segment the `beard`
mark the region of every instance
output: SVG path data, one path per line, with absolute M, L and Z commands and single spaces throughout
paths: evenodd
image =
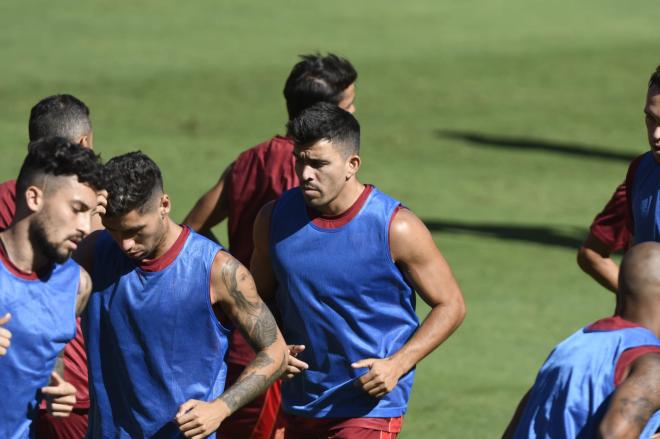
M 58 264 L 61 264 L 67 261 L 71 255 L 71 251 L 60 251 L 59 246 L 48 239 L 48 234 L 46 225 L 49 221 L 48 217 L 43 218 L 38 217 L 30 223 L 28 232 L 30 241 L 37 253 L 41 253 L 48 260 Z

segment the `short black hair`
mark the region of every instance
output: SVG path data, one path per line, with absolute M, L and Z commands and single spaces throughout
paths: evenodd
M 296 146 L 301 147 L 307 146 L 322 140 L 327 140 L 340 147 L 344 155 L 359 154 L 360 138 L 360 125 L 353 115 L 337 106 L 326 102 L 319 102 L 301 112 L 299 116 L 288 123 L 287 128 Z
M 135 151 L 115 157 L 108 161 L 105 167 L 105 187 L 108 193 L 105 217 L 116 218 L 137 209 L 141 213 L 146 212 L 151 206 L 150 201 L 154 195 L 163 191 L 163 185 L 161 171 L 154 161 L 140 151 Z
M 37 180 L 46 175 L 55 176 L 76 176 L 79 182 L 88 185 L 96 190 L 103 188 L 104 178 L 104 172 L 100 157 L 91 150 L 61 137 L 42 138 L 28 144 L 28 153 L 19 172 L 16 184 L 17 193 L 24 193 L 29 186 L 43 184 Z M 19 201 L 23 197 L 17 197 Z
M 32 141 L 47 137 L 62 137 L 73 141 L 77 141 L 79 137 L 89 134 L 92 129 L 89 109 L 80 99 L 68 94 L 61 94 L 47 97 L 41 100 L 31 109 L 29 123 L 29 139 Z
M 337 105 L 342 99 L 344 91 L 357 80 L 357 72 L 349 61 L 334 54 L 330 53 L 326 56 L 317 54 L 301 55 L 301 61 L 294 66 L 285 84 L 284 95 L 290 120 L 299 115 L 301 111 L 318 102 L 329 102 Z
M 649 80 L 648 87 L 650 88 L 653 86 L 660 88 L 660 64 L 652 74 Z

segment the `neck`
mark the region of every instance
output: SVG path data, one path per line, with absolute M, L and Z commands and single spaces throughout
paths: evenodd
M 359 198 L 365 188 L 364 184 L 358 181 L 357 178 L 353 177 L 347 182 L 345 186 L 335 199 L 323 206 L 320 206 L 316 209 L 320 214 L 328 216 L 334 216 L 342 214 L 352 206 Z
M 15 267 L 27 274 L 32 274 L 52 264 L 52 261 L 48 260 L 42 253 L 37 250 L 29 238 L 29 222 L 25 220 L 16 221 L 7 229 L 0 233 L 0 238 L 7 254 L 8 258 Z
M 182 231 L 182 227 L 177 224 L 168 217 L 167 218 L 164 225 L 165 229 L 165 233 L 156 247 L 156 250 L 150 259 L 154 259 L 158 258 L 168 251 L 174 244 Z
M 621 308 L 621 311 L 616 314 L 624 319 L 638 324 L 650 330 L 660 339 L 660 308 L 657 303 L 645 303 L 637 302 L 633 304 L 625 302 Z

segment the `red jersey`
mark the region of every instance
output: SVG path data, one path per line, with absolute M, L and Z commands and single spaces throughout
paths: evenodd
M 595 218 L 590 227 L 591 234 L 595 237 L 612 252 L 628 249 L 632 237 L 634 228 L 633 223 L 630 190 L 632 186 L 637 168 L 642 155 L 630 162 L 625 181 L 617 187 L 611 198 L 603 209 Z
M 89 409 L 89 400 L 87 370 L 86 356 L 83 337 L 80 328 L 80 319 L 78 319 L 76 337 L 66 345 L 63 356 L 64 368 L 64 379 L 72 384 L 76 389 L 76 401 L 75 409 Z M 6 229 L 11 223 L 15 214 L 16 202 L 16 180 L 10 180 L 0 184 L 0 230 Z
M 294 144 L 291 138 L 276 136 L 271 139 L 241 153 L 236 160 L 225 178 L 225 187 L 228 210 L 228 227 L 229 247 L 231 254 L 248 268 L 254 247 L 252 232 L 254 222 L 260 209 L 270 201 L 277 199 L 284 192 L 300 184 L 295 172 Z M 226 361 L 246 366 L 256 355 L 237 330 L 233 331 L 230 340 L 230 346 Z

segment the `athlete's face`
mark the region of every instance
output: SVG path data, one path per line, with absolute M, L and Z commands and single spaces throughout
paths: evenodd
M 654 160 L 660 164 L 660 88 L 655 86 L 651 86 L 648 91 L 645 108 L 644 109 L 648 140 L 653 154 Z
M 310 206 L 322 212 L 329 211 L 328 207 L 335 201 L 345 188 L 349 179 L 357 172 L 361 161 L 357 155 L 345 155 L 339 147 L 334 146 L 332 142 L 325 140 L 321 140 L 313 144 L 305 147 L 295 147 L 294 152 L 296 159 L 296 171 L 301 183 L 301 187 L 306 203 Z
M 166 236 L 166 225 L 170 208 L 169 198 L 166 194 L 156 195 L 156 199 L 149 201 L 151 205 L 143 213 L 136 209 L 116 218 L 103 218 L 103 225 L 124 253 L 130 258 L 136 261 L 153 258 L 163 244 Z
M 355 83 L 353 83 L 342 92 L 342 97 L 341 101 L 337 105 L 346 111 L 351 113 L 355 113 L 356 109 L 355 105 L 356 93 Z
M 96 191 L 89 186 L 78 181 L 76 176 L 57 177 L 53 176 L 46 176 L 42 190 L 32 186 L 26 190 L 27 204 L 34 212 L 34 217 L 29 226 L 29 233 L 30 239 L 35 248 L 50 260 L 59 263 L 66 261 L 77 247 L 78 243 L 90 232 L 93 213 L 96 206 Z

